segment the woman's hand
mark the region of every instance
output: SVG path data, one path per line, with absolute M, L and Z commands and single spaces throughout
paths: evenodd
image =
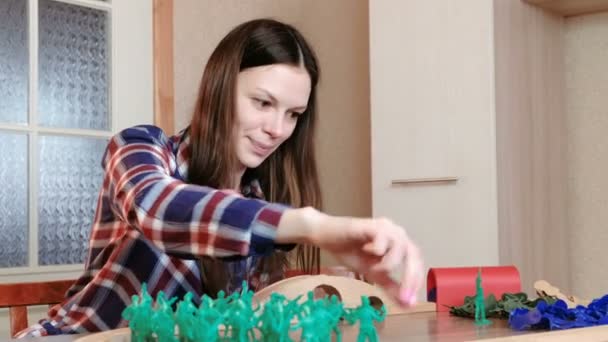
M 423 262 L 418 248 L 407 235 L 405 229 L 384 218 L 371 219 L 364 219 L 326 216 L 319 224 L 311 236 L 311 243 L 331 253 L 341 263 L 359 273 L 363 274 L 365 278 L 382 287 L 399 302 L 406 306 L 414 305 L 416 298 L 416 294 L 422 284 L 423 278 Z M 395 273 L 401 274 L 401 279 L 394 280 L 391 275 Z
M 317 246 L 331 253 L 339 262 L 355 271 L 364 275 L 370 281 L 382 287 L 399 302 L 403 305 L 408 306 L 415 303 L 416 294 L 423 282 L 423 262 L 418 248 L 407 235 L 405 229 L 384 218 L 358 218 L 329 216 L 310 208 L 292 210 L 294 215 L 287 215 L 286 226 L 292 224 L 300 228 L 293 229 L 299 233 L 297 241 L 289 242 L 303 242 Z M 395 281 L 391 275 L 395 273 L 401 273 L 401 279 Z M 280 239 L 282 222 L 276 240 Z

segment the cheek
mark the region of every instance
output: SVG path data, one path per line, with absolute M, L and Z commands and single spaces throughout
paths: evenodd
M 291 122 L 287 124 L 285 130 L 286 133 L 282 140 L 284 141 L 291 137 L 293 134 L 295 130 L 297 122 L 293 122 L 292 124 Z
M 241 132 L 248 131 L 254 129 L 259 126 L 259 115 L 256 115 L 256 109 L 251 106 L 243 105 L 239 105 L 237 108 L 236 119 L 236 123 L 237 131 Z

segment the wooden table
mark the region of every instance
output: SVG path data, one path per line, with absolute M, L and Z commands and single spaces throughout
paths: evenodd
M 488 326 L 476 326 L 473 320 L 451 316 L 447 313 L 424 312 L 420 313 L 388 316 L 386 321 L 378 326 L 379 341 L 383 342 L 438 341 L 438 342 L 488 340 L 495 342 L 510 341 L 560 341 L 608 341 L 608 326 L 604 326 L 551 332 L 517 332 L 508 327 L 506 320 L 492 320 L 492 324 Z M 102 335 L 69 335 L 39 338 L 20 339 L 16 341 L 47 342 L 61 342 L 72 341 L 127 342 L 129 338 L 105 338 L 113 332 L 107 332 Z M 357 326 L 345 326 L 343 330 L 343 342 L 356 341 L 358 330 Z M 125 330 L 116 330 L 114 336 L 124 336 Z

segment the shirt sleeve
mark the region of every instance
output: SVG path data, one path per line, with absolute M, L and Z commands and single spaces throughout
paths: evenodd
M 231 192 L 186 183 L 172 176 L 177 166 L 168 139 L 159 128 L 152 126 L 137 126 L 125 130 L 113 137 L 107 147 L 102 164 L 105 170 L 104 187 L 109 194 L 113 212 L 140 232 L 154 244 L 168 253 L 185 254 L 193 257 L 202 256 L 226 257 L 260 255 L 267 255 L 276 247 L 274 242 L 278 225 L 287 206 L 244 197 Z

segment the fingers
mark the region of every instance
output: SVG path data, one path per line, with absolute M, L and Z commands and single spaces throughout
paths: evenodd
M 418 248 L 409 238 L 403 228 L 386 219 L 353 219 L 348 222 L 348 229 L 342 230 L 348 234 L 344 236 L 344 242 L 336 245 L 340 247 L 333 250 L 341 261 L 346 265 L 364 274 L 372 281 L 381 287 L 398 302 L 402 305 L 409 306 L 415 304 L 416 295 L 423 283 L 423 262 Z M 392 278 L 394 273 L 399 273 L 398 278 Z
M 400 297 L 400 288 L 399 284 L 395 281 L 386 273 L 378 273 L 370 278 L 373 282 L 382 287 L 385 292 L 390 296 L 403 305 L 408 305 L 401 302 Z
M 384 234 L 377 234 L 373 240 L 365 244 L 363 247 L 364 252 L 374 255 L 378 256 L 382 256 L 386 254 L 390 246 L 391 242 L 389 239 L 389 237 Z
M 405 232 L 405 229 L 394 224 L 390 221 L 385 219 L 378 219 L 373 230 L 375 234 L 371 242 L 364 246 L 364 251 L 382 257 L 381 261 L 373 265 L 369 270 L 372 276 L 378 280 L 380 280 L 379 284 L 394 295 L 402 305 L 409 306 L 415 304 L 416 300 L 416 294 L 421 287 L 423 282 L 423 262 L 419 251 L 417 247 L 409 238 Z M 401 273 L 400 285 L 391 279 L 391 275 L 395 270 L 400 271 L 401 266 L 404 268 Z
M 422 259 L 417 247 L 412 242 L 408 240 L 407 249 L 407 253 L 404 272 L 401 281 L 400 298 L 401 302 L 411 305 L 415 304 L 416 298 L 416 294 L 421 287 L 424 279 L 424 272 Z
M 387 252 L 383 256 L 381 262 L 373 266 L 371 270 L 373 272 L 380 272 L 389 273 L 389 274 L 402 265 L 406 254 L 406 245 L 404 241 L 398 240 L 390 240 L 390 247 Z M 389 244 L 387 241 L 387 245 Z
M 391 272 L 401 265 L 404 259 L 407 250 L 406 248 L 408 239 L 404 229 L 393 224 L 390 220 L 382 219 L 378 219 L 374 228 L 375 234 L 374 239 L 363 248 L 365 252 L 373 253 L 375 255 L 382 256 L 382 262 L 374 266 L 371 271 L 380 272 Z

